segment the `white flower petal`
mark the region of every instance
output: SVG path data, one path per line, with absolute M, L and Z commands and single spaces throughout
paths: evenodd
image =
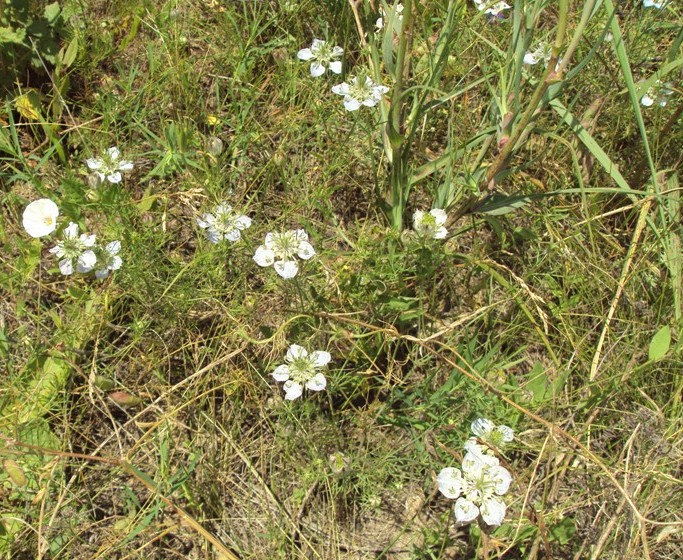
M 310 73 L 312 77 L 318 77 L 324 74 L 326 69 L 324 65 L 323 65 L 318 62 L 313 62 L 311 65 L 310 69 Z
M 279 382 L 283 382 L 288 380 L 290 376 L 289 367 L 286 363 L 277 367 L 271 374 L 274 379 Z
M 70 222 L 68 226 L 64 229 L 63 233 L 63 237 L 68 238 L 76 238 L 78 235 L 78 226 L 75 222 Z
M 109 270 L 110 269 L 106 268 L 104 269 L 96 270 L 95 273 L 95 277 L 98 279 L 105 279 L 109 274 Z
M 97 170 L 101 169 L 104 164 L 104 160 L 97 158 L 88 158 L 87 160 L 86 158 L 86 163 L 89 169 L 93 170 Z
M 349 111 L 354 111 L 359 109 L 361 105 L 361 103 L 357 100 L 356 99 L 349 96 L 346 96 L 344 99 L 343 104 L 344 102 L 344 107 Z
M 434 217 L 437 226 L 442 226 L 446 223 L 447 219 L 447 213 L 443 209 L 437 208 L 433 208 L 435 209 L 430 210 L 430 214 Z
M 116 147 L 110 147 L 107 151 L 108 154 L 111 159 L 111 160 L 115 161 L 119 159 L 120 153 L 118 148 Z
M 270 266 L 274 264 L 275 255 L 273 251 L 265 246 L 259 246 L 254 254 L 253 259 L 259 266 L 265 267 Z
M 506 511 L 506 506 L 504 502 L 494 497 L 483 500 L 483 501 L 480 507 L 480 511 L 482 518 L 488 525 L 497 526 L 503 522 Z
M 115 172 L 110 174 L 106 176 L 106 178 L 109 182 L 113 184 L 117 184 L 121 182 L 122 178 L 122 174 L 118 171 Z
M 80 273 L 86 273 L 91 271 L 95 266 L 97 262 L 97 258 L 95 254 L 92 250 L 87 250 L 80 255 L 77 260 L 77 271 Z
M 268 232 L 270 233 L 267 233 L 265 238 L 264 245 L 265 248 L 272 249 L 274 244 L 275 234 L 272 232 Z
M 460 496 L 456 501 L 454 505 L 454 511 L 457 523 L 467 523 L 471 522 L 477 518 L 479 514 L 479 510 L 474 503 Z
M 283 278 L 288 279 L 295 277 L 298 272 L 298 265 L 296 261 L 277 261 L 273 263 L 275 271 Z
M 348 95 L 350 88 L 349 84 L 345 82 L 336 85 L 331 88 L 332 92 L 339 95 Z
M 447 228 L 443 227 L 439 227 L 434 233 L 434 239 L 444 239 L 448 236 L 448 232 Z
M 333 73 L 337 74 L 341 74 L 342 70 L 342 62 L 340 61 L 333 61 L 329 63 L 329 68 Z
M 116 240 L 111 242 L 107 244 L 105 248 L 107 252 L 111 255 L 117 255 L 120 250 L 121 246 L 120 241 Z
M 512 476 L 508 470 L 501 466 L 491 466 L 486 469 L 486 476 L 495 483 L 495 492 L 499 495 L 504 495 L 508 491 L 512 481 Z
M 239 230 L 238 229 L 234 229 L 225 233 L 225 239 L 233 243 L 239 241 L 241 238 L 241 234 Z
M 318 373 L 313 377 L 306 382 L 306 388 L 312 391 L 320 391 L 326 389 L 326 378 L 322 373 Z
M 320 39 L 314 38 L 312 42 L 311 49 L 314 53 L 318 52 L 322 49 L 323 49 L 326 43 L 326 41 Z
M 315 251 L 311 244 L 306 241 L 301 241 L 298 246 L 297 254 L 301 259 L 305 260 L 309 259 L 315 255 Z
M 462 492 L 464 481 L 462 477 L 462 474 L 458 468 L 447 467 L 447 468 L 442 469 L 437 477 L 437 482 L 439 490 L 446 498 L 454 499 L 459 498 Z
M 303 389 L 302 385 L 291 380 L 287 380 L 284 385 L 283 388 L 285 392 L 285 400 L 294 400 L 298 398 L 302 395 Z
M 289 348 L 286 355 L 286 360 L 291 363 L 295 360 L 300 358 L 304 358 L 308 356 L 308 352 L 305 348 L 301 346 L 296 344 L 292 344 Z
M 314 55 L 313 54 L 310 48 L 305 48 L 298 51 L 297 56 L 300 60 L 305 61 L 312 59 Z
M 328 364 L 331 360 L 331 356 L 329 352 L 323 351 L 315 351 L 310 354 L 310 358 L 313 363 L 317 367 L 322 367 Z
M 86 247 L 92 247 L 95 245 L 96 241 L 96 235 L 94 234 L 86 235 L 88 234 L 81 234 L 80 239 L 81 243 Z
M 133 163 L 128 161 L 123 161 L 118 164 L 118 169 L 121 171 L 129 171 L 133 169 L 134 167 Z
M 475 435 L 484 440 L 488 438 L 495 427 L 495 424 L 491 420 L 484 418 L 479 418 L 471 423 L 471 430 Z
M 239 230 L 243 230 L 248 228 L 251 226 L 252 222 L 251 218 L 245 215 L 239 215 L 235 220 L 235 227 L 239 229 Z
M 501 440 L 506 443 L 512 442 L 514 439 L 514 430 L 506 425 L 500 425 L 496 427 L 496 431 L 499 432 Z
M 648 94 L 646 94 L 642 96 L 641 100 L 641 104 L 646 107 L 651 107 L 654 103 L 654 99 Z
M 62 274 L 66 275 L 70 275 L 73 274 L 73 264 L 72 259 L 64 259 L 59 261 L 59 268 Z
M 110 270 L 114 271 L 119 269 L 122 265 L 122 261 L 121 257 L 117 256 L 114 256 L 109 266 L 109 270 Z
M 332 54 L 333 57 L 337 58 L 342 56 L 344 51 L 342 47 L 338 46 L 334 46 L 336 47 L 333 47 Z
M 215 244 L 219 243 L 222 239 L 222 235 L 212 226 L 207 229 L 206 234 L 207 240 L 212 243 Z M 253 259 L 256 260 L 256 255 Z M 266 264 L 261 266 L 267 266 Z

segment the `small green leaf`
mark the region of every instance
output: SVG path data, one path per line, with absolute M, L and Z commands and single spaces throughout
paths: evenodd
M 669 326 L 664 326 L 655 334 L 650 343 L 648 351 L 648 357 L 649 361 L 657 361 L 663 358 L 669 350 L 671 341 L 671 331 Z
M 45 19 L 50 23 L 54 23 L 54 22 L 59 16 L 61 12 L 61 9 L 58 2 L 55 2 L 45 7 L 44 14 Z
M 24 29 L 13 30 L 12 28 L 8 27 L 0 27 L 0 44 L 7 43 L 24 44 L 24 39 L 26 35 L 26 30 Z
M 74 37 L 69 43 L 67 47 L 61 49 L 59 54 L 59 58 L 63 66 L 67 68 L 73 64 L 76 59 L 78 52 L 79 45 L 78 43 L 78 39 L 75 35 Z

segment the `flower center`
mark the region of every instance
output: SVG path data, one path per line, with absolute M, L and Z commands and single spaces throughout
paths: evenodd
M 227 233 L 232 231 L 236 229 L 235 223 L 236 219 L 232 212 L 228 211 L 221 212 L 217 212 L 214 227 L 218 232 L 223 233 Z
M 354 79 L 350 85 L 349 90 L 349 95 L 355 99 L 359 101 L 363 101 L 373 96 L 373 91 L 371 83 L 367 82 L 365 78 L 359 78 Z
M 283 260 L 290 260 L 297 252 L 299 243 L 293 232 L 284 232 L 286 233 L 276 234 L 273 235 L 273 251 L 278 259 Z
M 308 356 L 295 358 L 289 366 L 290 378 L 297 383 L 303 384 L 315 376 L 315 365 Z

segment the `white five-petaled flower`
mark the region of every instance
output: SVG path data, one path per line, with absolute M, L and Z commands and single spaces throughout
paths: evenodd
M 506 504 L 499 498 L 508 492 L 512 479 L 510 473 L 505 468 L 500 466 L 498 459 L 492 456 L 469 450 L 462 462 L 462 470 L 451 467 L 442 469 L 437 478 L 439 490 L 448 498 L 455 499 L 454 510 L 456 521 L 463 524 L 473 521 L 480 515 L 488 525 L 496 526 L 502 524 L 506 511 Z
M 526 52 L 524 56 L 523 61 L 525 64 L 534 65 L 541 61 L 547 64 L 552 56 L 552 46 L 548 43 L 543 41 L 538 44 L 535 50 Z
M 27 232 L 31 237 L 38 238 L 46 236 L 55 231 L 57 224 L 57 218 L 59 214 L 59 208 L 51 199 L 39 199 L 30 203 L 24 210 L 22 220 L 23 226 Z
M 95 276 L 99 279 L 103 279 L 107 277 L 110 271 L 118 270 L 122 264 L 122 260 L 120 256 L 118 256 L 121 246 L 120 242 L 117 240 L 109 243 L 97 251 L 97 262 L 95 266 Z
M 493 3 L 489 0 L 474 0 L 475 5 L 479 11 L 484 11 L 492 19 L 500 18 L 504 16 L 504 11 L 511 8 L 511 6 L 505 2 L 501 1 Z
M 241 231 L 250 227 L 252 222 L 248 216 L 236 213 L 231 206 L 226 203 L 221 203 L 216 208 L 213 213 L 205 213 L 202 217 L 197 219 L 197 223 L 199 227 L 206 229 L 206 235 L 208 240 L 213 243 L 217 243 L 226 238 L 229 242 L 238 242 L 241 238 Z
M 304 387 L 312 391 L 320 391 L 326 388 L 326 378 L 319 370 L 325 367 L 331 360 L 331 355 L 325 351 L 314 351 L 309 354 L 307 350 L 301 346 L 293 344 L 288 349 L 285 359 L 286 363 L 277 367 L 271 374 L 276 381 L 284 382 L 285 400 L 294 400 L 302 395 Z
M 343 54 L 343 49 L 338 46 L 331 47 L 326 41 L 314 38 L 311 47 L 302 49 L 297 54 L 299 59 L 305 61 L 312 61 L 310 69 L 311 76 L 316 77 L 323 75 L 328 67 L 334 73 L 341 74 L 342 68 L 342 62 L 334 59 L 340 58 Z
M 308 260 L 315 254 L 315 250 L 308 241 L 308 236 L 302 228 L 281 233 L 271 232 L 266 235 L 264 244 L 258 247 L 253 258 L 258 265 L 263 267 L 272 266 L 281 277 L 288 279 L 296 276 L 299 266 L 296 260 L 297 256 L 304 260 Z
M 389 91 L 389 87 L 375 83 L 367 76 L 365 78 L 353 77 L 350 83 L 344 82 L 332 87 L 332 92 L 336 94 L 344 96 L 344 105 L 347 111 L 354 111 L 358 109 L 363 105 L 370 107 L 376 106 L 382 98 L 383 95 Z
M 50 252 L 57 255 L 60 259 L 59 264 L 60 271 L 65 275 L 70 275 L 74 272 L 73 260 L 77 261 L 76 270 L 81 273 L 86 273 L 92 270 L 98 261 L 95 252 L 91 249 L 95 244 L 95 235 L 90 235 L 84 234 L 78 235 L 78 225 L 72 222 L 70 222 L 63 232 L 61 241 L 54 247 L 50 249 Z
M 506 443 L 512 442 L 514 438 L 514 431 L 509 427 L 505 425 L 500 425 L 496 426 L 491 420 L 484 418 L 479 418 L 471 423 L 471 431 L 479 438 L 483 441 L 491 444 L 496 447 L 500 447 Z
M 106 180 L 114 184 L 121 182 L 122 178 L 121 171 L 129 171 L 133 169 L 133 163 L 128 161 L 119 161 L 120 153 L 117 147 L 111 147 L 105 152 L 101 158 L 92 158 L 86 159 L 86 163 L 89 169 L 93 170 L 102 182 Z
M 661 80 L 657 80 L 654 86 L 650 87 L 641 99 L 641 104 L 646 107 L 650 107 L 656 103 L 661 107 L 665 107 L 668 102 L 668 96 L 673 95 L 673 90 L 668 87 L 672 84 L 668 83 L 662 84 Z
M 447 229 L 444 225 L 447 220 L 447 213 L 442 209 L 435 208 L 426 213 L 421 210 L 416 210 L 413 216 L 413 227 L 416 233 L 422 237 L 436 239 L 444 239 L 448 233 Z

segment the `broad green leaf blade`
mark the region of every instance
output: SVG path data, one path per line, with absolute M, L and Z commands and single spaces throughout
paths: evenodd
M 514 211 L 528 204 L 531 200 L 531 196 L 527 195 L 512 195 L 492 194 L 472 210 L 473 213 L 487 214 L 496 216 L 506 214 Z
M 669 350 L 671 341 L 671 330 L 669 326 L 664 326 L 655 334 L 650 343 L 648 351 L 648 357 L 649 361 L 657 361 L 663 358 Z

